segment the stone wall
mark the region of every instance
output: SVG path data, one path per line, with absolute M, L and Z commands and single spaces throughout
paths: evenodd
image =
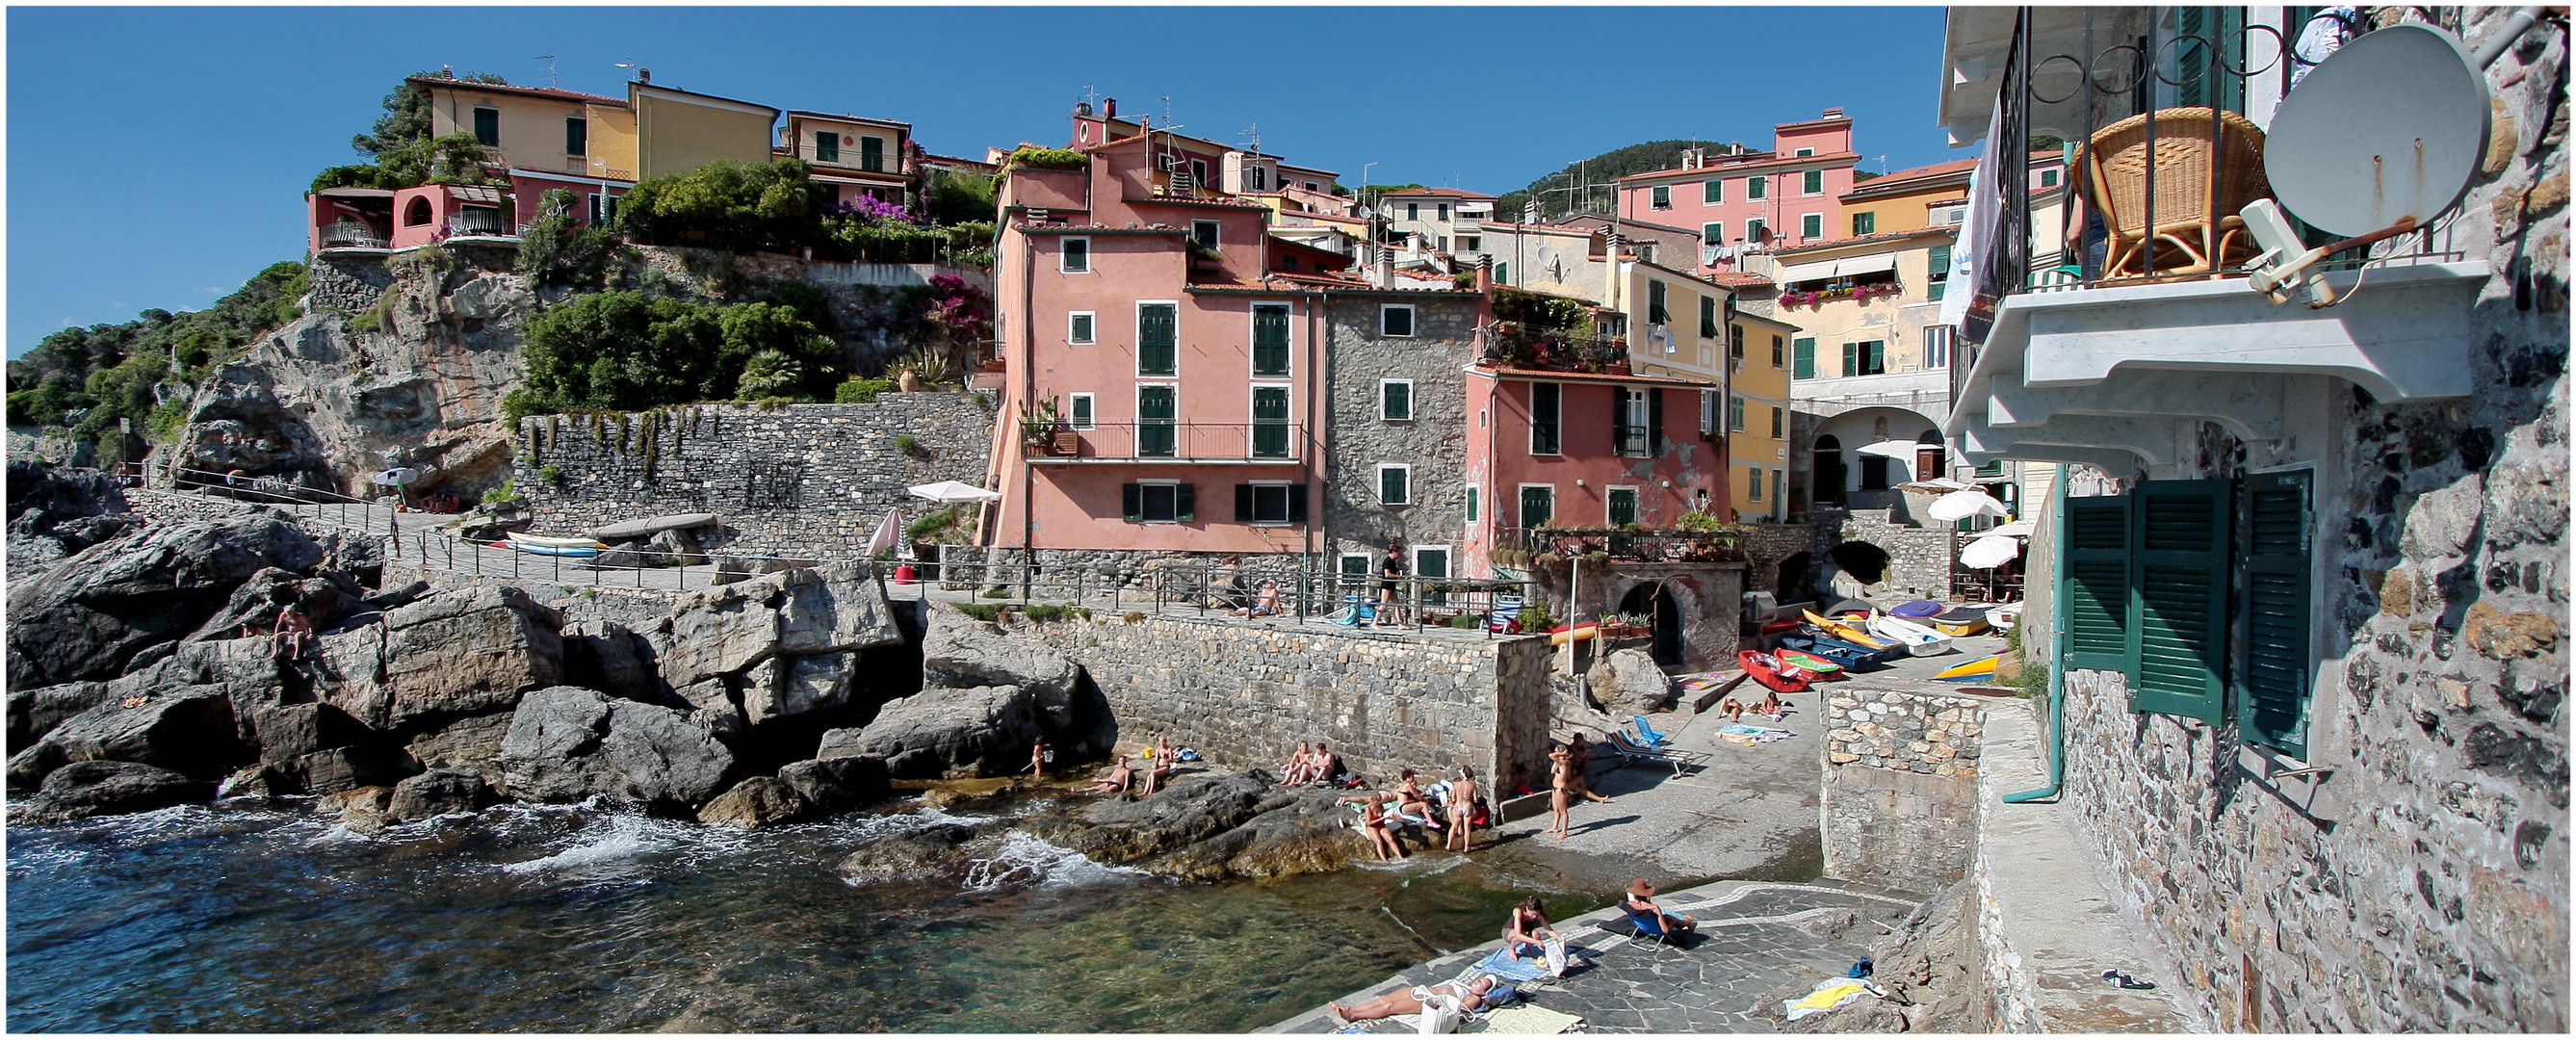
M 1965 877 L 1977 847 L 1977 785 L 1986 711 L 1984 698 L 1836 689 L 1821 691 L 1826 764 L 1821 802 L 1826 875 L 1923 894 Z
M 1541 567 L 1536 573 L 1540 588 L 1559 620 L 1591 620 L 1603 614 L 1626 611 L 1632 595 L 1649 605 L 1660 591 L 1671 596 L 1680 628 L 1681 660 L 1666 664 L 1674 672 L 1733 668 L 1741 640 L 1742 596 L 1746 579 L 1745 563 L 1651 563 L 1616 561 L 1598 566 L 1587 564 L 1582 568 L 1581 586 L 1569 600 L 1572 567 Z M 1576 643 L 1577 668 L 1587 668 L 1597 647 Z
M 1402 766 L 1432 774 L 1466 762 L 1504 791 L 1542 776 L 1548 716 L 1547 649 L 1544 637 L 1485 638 L 1278 627 L 1218 619 L 1148 617 L 1132 622 L 1101 613 L 1088 620 L 1012 623 L 1013 631 L 1049 643 L 1082 665 L 1119 720 L 1119 740 L 1130 746 L 1162 734 L 1223 764 L 1273 768 L 1302 741 L 1327 741 L 1350 767 L 1384 783 Z
M 1367 553 L 1373 575 L 1391 538 L 1407 546 L 1450 545 L 1450 574 L 1461 574 L 1466 525 L 1464 503 L 1467 475 L 1457 462 L 1466 454 L 1465 365 L 1474 359 L 1477 299 L 1426 295 L 1401 300 L 1415 306 L 1415 333 L 1411 338 L 1390 339 L 1379 336 L 1379 305 L 1398 300 L 1371 296 L 1330 298 L 1325 315 L 1329 384 L 1326 411 L 1327 470 L 1323 490 L 1324 548 L 1328 562 L 1341 553 Z M 1410 464 L 1410 505 L 1379 505 L 1378 464 Z M 1412 420 L 1380 419 L 1380 382 L 1389 379 L 1411 379 Z
M 309 294 L 305 302 L 308 310 L 336 309 L 355 314 L 371 310 L 395 280 L 383 254 L 341 255 L 314 255 L 308 260 Z
M 141 487 L 128 487 L 122 492 L 132 512 L 151 525 L 202 522 L 218 522 L 258 507 L 248 503 L 206 495 Z
M 521 420 L 514 464 L 515 487 L 534 507 L 539 532 L 563 532 L 652 515 L 701 511 L 719 514 L 719 526 L 701 537 L 701 547 L 740 554 L 832 559 L 860 554 L 887 508 L 900 503 L 916 519 L 932 508 L 905 493 L 910 486 L 951 479 L 978 485 L 983 477 L 993 415 L 983 394 L 883 393 L 874 404 L 757 406 L 707 405 L 650 412 L 540 416 Z M 897 446 L 903 435 L 917 442 L 910 453 Z
M 1813 560 L 1818 568 L 1833 566 L 1830 554 L 1836 547 L 1853 542 L 1868 543 L 1887 553 L 1888 561 L 1881 580 L 1868 586 L 1870 594 L 1941 600 L 1950 596 L 1950 571 L 1960 545 L 1957 532 L 1950 525 L 1932 521 L 1933 527 L 1893 521 L 1887 510 L 1859 510 L 1819 509 L 1811 512 L 1808 525 L 1813 533 Z
M 1811 560 L 1815 554 L 1815 533 L 1809 524 L 1802 523 L 1760 523 L 1746 526 L 1743 543 L 1749 564 L 1745 584 L 1746 590 L 1782 594 L 1781 565 L 1797 553 L 1808 553 Z M 1790 602 L 1784 595 L 1781 602 Z

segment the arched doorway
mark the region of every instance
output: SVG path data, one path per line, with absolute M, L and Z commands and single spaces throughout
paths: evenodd
M 1799 551 L 1782 560 L 1778 566 L 1776 586 L 1778 602 L 1782 604 L 1796 603 L 1814 599 L 1810 573 L 1813 563 L 1811 553 L 1804 551 Z
M 434 218 L 434 212 L 428 200 L 422 197 L 414 197 L 405 210 L 404 223 L 406 227 L 430 224 Z
M 1682 618 L 1678 603 L 1661 581 L 1638 586 L 1627 592 L 1618 611 L 1625 614 L 1642 614 L 1651 616 L 1651 654 L 1657 665 L 1678 666 L 1683 662 Z
M 1816 505 L 1841 505 L 1845 500 L 1846 477 L 1839 440 L 1835 435 L 1827 434 L 1817 438 L 1812 452 L 1813 468 L 1815 476 L 1812 498 Z
M 1828 556 L 1838 567 L 1865 585 L 1876 585 L 1885 581 L 1890 556 L 1884 549 L 1867 542 L 1853 541 L 1840 544 L 1830 551 Z

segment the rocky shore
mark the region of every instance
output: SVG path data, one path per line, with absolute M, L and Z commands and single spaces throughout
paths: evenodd
M 386 588 L 372 539 L 304 530 L 285 512 L 248 511 L 221 521 L 142 525 L 95 472 L 12 470 L 9 488 L 11 555 L 21 561 L 8 590 L 6 775 L 12 824 L 39 824 L 233 797 L 303 797 L 358 831 L 484 808 L 502 801 L 569 803 L 595 799 L 720 826 L 757 827 L 861 809 L 894 796 L 896 781 L 958 781 L 1017 774 L 1040 738 L 1067 764 L 1105 756 L 1118 739 L 1117 722 L 1083 670 L 1061 654 L 937 603 L 890 603 L 872 577 L 850 564 L 790 570 L 685 595 L 648 619 L 575 621 L 518 587 Z M 1261 771 L 1187 773 L 1151 800 L 1097 799 L 1020 822 L 1021 830 L 1096 860 L 1198 881 L 1334 870 L 1364 848 L 1325 792 L 1282 789 Z M 900 835 L 872 855 L 897 869 L 936 869 L 939 847 L 962 837 L 937 831 Z M 310 618 L 315 634 L 301 652 L 285 656 L 265 631 L 287 606 Z

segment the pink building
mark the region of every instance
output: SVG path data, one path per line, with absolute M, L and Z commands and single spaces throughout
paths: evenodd
M 1730 497 L 1725 441 L 1700 429 L 1700 398 L 1710 383 L 1629 373 L 1623 360 L 1598 373 L 1513 367 L 1489 359 L 1475 366 L 1467 383 L 1471 422 L 1464 463 L 1471 485 L 1486 489 L 1487 513 L 1471 526 L 1465 553 L 1468 574 L 1491 574 L 1490 554 L 1497 546 L 1522 544 L 1529 530 L 1546 524 L 1564 528 L 1665 527 L 1694 509 L 1721 516 Z
M 1845 236 L 1841 197 L 1853 188 L 1853 170 L 1860 157 L 1852 149 L 1852 121 L 1835 107 L 1816 120 L 1777 124 L 1773 149 L 1755 152 L 1740 145 L 1691 153 L 1682 167 L 1618 178 L 1619 214 L 1622 218 L 1699 230 L 1702 244 L 1716 247 L 1713 262 L 1700 265 L 1702 273 L 1737 269 L 1739 250 L 1822 241 Z

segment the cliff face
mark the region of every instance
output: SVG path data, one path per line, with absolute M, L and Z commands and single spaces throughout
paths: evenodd
M 500 401 L 523 373 L 521 327 L 538 302 L 527 277 L 510 271 L 511 254 L 458 249 L 405 255 L 378 271 L 346 270 L 336 279 L 317 276 L 313 312 L 279 330 L 243 357 L 219 368 L 196 392 L 174 446 L 177 466 L 219 474 L 238 470 L 351 493 L 369 493 L 368 476 L 391 466 L 412 466 L 423 472 L 415 491 L 449 488 L 470 500 L 508 478 L 511 434 Z

